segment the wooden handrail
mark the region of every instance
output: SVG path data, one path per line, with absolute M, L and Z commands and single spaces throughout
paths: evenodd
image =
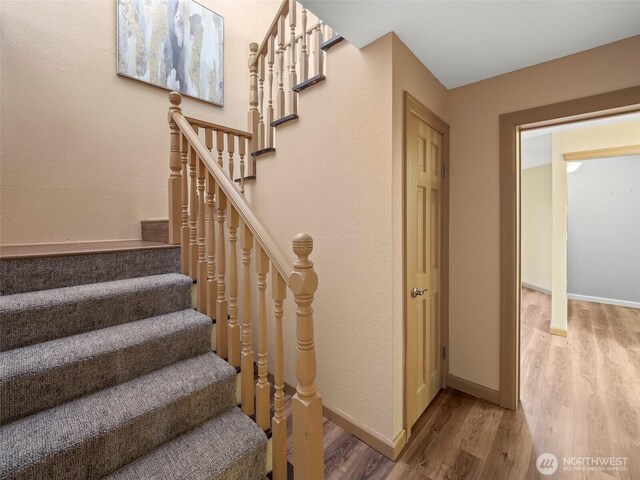
M 214 159 L 212 155 L 192 128 L 189 120 L 175 109 L 171 114 L 176 124 L 191 146 L 196 151 L 198 156 L 205 164 L 231 205 L 235 208 L 244 224 L 249 228 L 254 237 L 267 254 L 274 266 L 288 285 L 290 275 L 293 270 L 293 263 L 281 251 L 269 233 L 255 216 L 247 202 Z M 172 105 L 177 107 L 179 103 L 175 104 L 172 97 Z
M 184 117 L 190 125 L 197 125 L 198 127 L 209 128 L 215 131 L 220 131 L 226 134 L 228 133 L 248 139 L 252 139 L 252 134 L 249 132 L 236 129 L 209 122 L 191 117 Z
M 253 61 L 252 65 L 256 64 L 260 55 L 265 54 L 269 43 L 269 38 L 273 35 L 277 35 L 278 29 L 278 23 L 281 17 L 286 16 L 289 12 L 290 4 L 290 0 L 283 0 L 261 44 Z

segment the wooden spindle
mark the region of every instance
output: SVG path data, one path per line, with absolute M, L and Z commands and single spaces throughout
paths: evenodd
M 207 230 L 206 234 L 207 254 L 207 308 L 206 312 L 209 317 L 213 319 L 216 315 L 217 285 L 215 262 L 215 224 L 216 220 L 214 199 L 215 187 L 215 181 L 211 173 L 207 172 L 206 184 L 207 202 Z M 215 350 L 217 347 L 212 338 L 212 350 Z
M 197 240 L 197 214 L 198 212 L 197 183 L 196 173 L 198 157 L 195 148 L 191 145 L 190 150 L 189 166 L 190 186 L 189 218 L 190 222 L 189 267 L 189 275 L 195 280 L 197 280 L 198 247 Z M 197 134 L 198 126 L 191 126 Z
M 308 71 L 309 59 L 307 39 L 307 10 L 303 7 L 301 11 L 301 18 L 302 28 L 301 43 L 300 66 L 300 79 L 302 83 L 308 79 Z
M 228 221 L 229 235 L 229 311 L 228 340 L 228 362 L 235 367 L 240 367 L 240 350 L 241 346 L 240 339 L 240 327 L 238 323 L 238 303 L 237 305 L 238 289 L 237 254 L 237 231 L 239 224 L 239 217 L 237 211 L 231 206 L 229 206 L 229 217 Z
M 182 185 L 182 212 L 181 235 L 181 273 L 185 275 L 189 275 L 190 243 L 189 212 L 189 180 L 188 168 L 189 144 L 186 136 L 182 135 L 181 140 Z
M 249 64 L 250 76 L 250 109 L 248 115 L 248 131 L 252 133 L 252 137 L 251 152 L 255 152 L 259 149 L 258 144 L 258 125 L 259 121 L 258 102 L 258 67 L 256 59 L 258 48 L 259 48 L 257 43 L 251 43 L 250 46 Z
M 205 242 L 206 226 L 205 221 L 206 209 L 205 189 L 206 167 L 202 159 L 198 159 L 197 165 L 198 191 L 198 216 L 197 221 L 198 243 L 198 271 L 197 294 L 197 310 L 202 313 L 207 313 L 207 263 L 205 247 Z
M 259 102 L 259 107 L 258 138 L 258 149 L 260 150 L 264 149 L 265 145 L 265 135 L 264 112 L 264 90 L 265 68 L 265 55 L 258 55 L 258 62 Z
M 213 131 L 211 128 L 207 127 L 205 129 L 205 145 L 209 151 L 213 151 Z
M 250 416 L 254 414 L 254 356 L 252 344 L 252 323 L 251 300 L 251 251 L 253 247 L 253 235 L 247 226 L 243 224 L 241 230 L 241 239 L 243 270 L 243 309 L 242 338 L 241 367 L 241 394 L 242 410 L 245 414 Z
M 291 400 L 292 408 L 294 458 L 294 477 L 313 480 L 324 478 L 322 406 L 322 399 L 315 387 L 316 367 L 316 359 L 314 341 L 312 304 L 318 284 L 318 278 L 309 257 L 313 249 L 313 239 L 307 234 L 298 234 L 293 241 L 293 250 L 297 257 L 289 282 L 297 307 L 296 336 L 297 340 L 296 357 L 296 374 L 298 382 L 296 393 Z
M 272 148 L 274 144 L 274 129 L 271 125 L 274 120 L 273 97 L 273 71 L 274 59 L 275 39 L 274 35 L 270 35 L 268 43 L 268 51 L 267 62 L 268 66 L 267 81 L 267 91 L 268 95 L 267 110 L 266 133 L 266 148 Z
M 218 164 L 223 170 L 223 163 L 224 139 L 225 135 L 223 131 L 218 130 L 217 132 L 216 130 L 216 147 L 218 154 L 218 155 L 217 162 L 218 160 Z
M 238 140 L 238 152 L 240 159 L 240 191 L 243 196 L 245 193 L 245 152 L 246 154 L 245 145 L 245 137 L 239 135 Z
M 229 177 L 233 182 L 234 178 L 234 161 L 233 157 L 235 149 L 235 136 L 231 133 L 227 133 L 227 143 L 228 163 Z
M 284 342 L 282 321 L 283 317 L 283 303 L 286 296 L 287 285 L 275 267 L 272 272 L 271 292 L 274 305 L 275 329 L 274 376 L 274 415 L 272 421 L 272 432 L 273 446 L 272 450 L 273 464 L 273 480 L 286 480 L 287 476 L 287 421 L 284 412 Z
M 216 317 L 216 338 L 217 344 L 216 353 L 222 358 L 228 358 L 227 330 L 228 316 L 228 306 L 226 298 L 225 267 L 225 227 L 227 200 L 226 196 L 218 184 L 216 182 L 215 192 L 217 231 L 216 258 L 217 288 Z
M 181 105 L 182 97 L 178 92 L 173 91 L 169 94 L 170 104 L 171 104 L 168 115 L 168 119 L 170 130 L 170 175 L 168 183 L 169 215 L 169 244 L 180 244 L 181 240 L 182 214 L 182 179 L 181 150 L 180 140 L 181 140 L 180 130 L 173 117 L 173 113 L 181 113 Z
M 266 277 L 269 271 L 270 262 L 268 257 L 260 245 L 256 241 L 256 271 L 258 278 L 257 284 L 258 290 L 258 378 L 256 386 L 256 424 L 265 431 L 270 427 L 270 385 L 267 378 L 268 363 L 267 342 L 267 328 Z
M 296 12 L 297 0 L 289 0 L 290 4 L 289 11 L 290 41 L 289 45 L 290 49 L 289 66 L 289 84 L 287 90 L 287 94 L 289 98 L 289 114 L 297 114 L 297 94 L 293 91 L 293 87 L 297 84 L 296 61 L 296 35 L 295 31 L 296 27 Z
M 320 48 L 323 41 L 322 32 L 322 24 L 318 24 L 313 31 L 313 35 L 314 39 L 313 44 L 313 53 L 314 75 L 324 75 L 324 57 L 323 52 Z
M 278 77 L 277 113 L 279 119 L 286 115 L 285 108 L 284 78 L 285 50 L 285 18 L 283 15 L 278 22 L 278 63 L 277 67 Z

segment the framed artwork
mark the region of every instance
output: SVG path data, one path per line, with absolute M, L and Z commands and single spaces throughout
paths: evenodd
M 117 0 L 117 70 L 118 74 L 170 90 L 175 90 L 181 93 L 223 107 L 224 91 L 224 47 L 223 40 L 224 18 L 192 0 Z

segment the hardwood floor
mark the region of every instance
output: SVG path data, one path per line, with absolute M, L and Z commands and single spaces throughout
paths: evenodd
M 441 391 L 418 422 L 414 440 L 395 464 L 330 422 L 325 421 L 325 471 L 327 479 L 430 479 L 503 479 L 508 480 L 550 478 L 575 479 L 640 479 L 640 310 L 578 301 L 569 301 L 569 333 L 567 338 L 549 335 L 550 296 L 523 288 L 523 322 L 521 332 L 521 406 L 514 412 L 449 388 Z M 625 470 L 570 470 L 563 470 L 564 457 L 585 462 L 584 457 L 627 457 Z M 535 463 L 539 455 L 546 452 L 554 454 L 559 462 L 559 469 L 551 476 L 540 475 Z

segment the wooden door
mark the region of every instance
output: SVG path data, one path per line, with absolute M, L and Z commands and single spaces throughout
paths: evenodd
M 406 153 L 406 234 L 405 238 L 406 266 L 406 346 L 407 426 L 411 427 L 424 411 L 440 389 L 440 290 L 441 188 L 443 136 L 427 124 L 408 103 Z

